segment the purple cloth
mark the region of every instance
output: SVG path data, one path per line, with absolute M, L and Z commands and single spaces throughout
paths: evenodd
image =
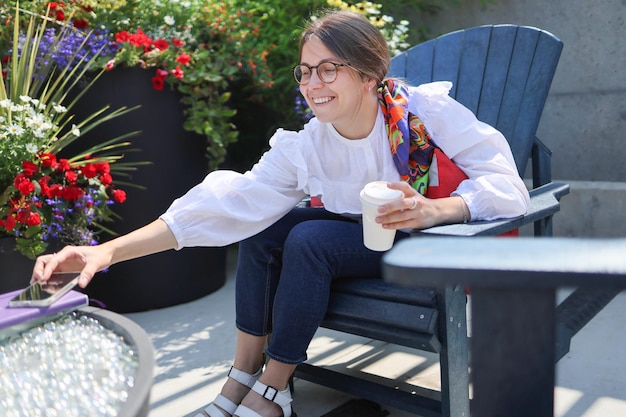
M 64 311 L 69 311 L 88 305 L 88 296 L 75 290 L 70 291 L 48 307 L 26 307 L 12 308 L 8 306 L 9 300 L 18 294 L 23 290 L 18 290 L 0 295 L 0 329 L 3 329 L 30 321 L 41 319 Z

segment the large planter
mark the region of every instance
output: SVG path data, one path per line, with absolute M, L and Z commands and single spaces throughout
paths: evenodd
M 0 294 L 2 294 L 28 286 L 34 265 L 34 261 L 29 259 L 25 256 L 15 250 L 15 240 L 11 237 L 2 237 L 0 240 Z
M 140 152 L 127 153 L 122 161 L 151 161 L 152 165 L 142 166 L 131 174 L 130 182 L 147 187 L 143 189 L 123 187 L 127 194 L 126 202 L 112 207 L 123 219 L 106 225 L 118 233 L 123 234 L 145 225 L 154 220 L 168 208 L 170 203 L 202 180 L 207 172 L 207 161 L 205 155 L 205 139 L 182 128 L 184 118 L 179 94 L 166 88 L 162 91 L 153 90 L 151 82 L 152 70 L 118 68 L 104 74 L 81 100 L 74 110 L 78 116 L 85 116 L 107 104 L 113 109 L 125 106 L 142 105 L 139 109 L 105 124 L 78 141 L 81 146 L 111 138 L 133 131 L 142 131 L 141 135 L 131 140 L 134 148 L 140 148 Z M 99 274 L 85 290 L 92 299 L 100 300 L 108 309 L 119 312 L 131 312 L 164 307 L 193 300 L 210 293 L 221 287 L 225 283 L 226 248 L 187 248 L 180 251 L 169 251 L 113 265 L 108 272 Z M 102 234 L 101 240 L 109 239 Z

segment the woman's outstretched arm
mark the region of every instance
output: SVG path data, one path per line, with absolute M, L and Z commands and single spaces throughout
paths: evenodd
M 177 241 L 169 228 L 163 220 L 158 219 L 147 225 L 132 232 L 96 246 L 67 246 L 57 253 L 38 256 L 33 271 L 31 282 L 38 281 L 46 281 L 54 271 L 73 271 L 80 272 L 79 286 L 85 288 L 96 273 L 116 263 L 171 249 L 177 247 Z

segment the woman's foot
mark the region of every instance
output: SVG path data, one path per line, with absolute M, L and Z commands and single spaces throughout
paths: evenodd
M 215 398 L 214 402 L 198 413 L 195 417 L 230 417 L 244 398 L 261 375 L 262 371 L 262 367 L 254 374 L 251 375 L 232 367 L 229 372 L 227 381 L 222 388 L 221 393 Z
M 292 400 L 289 388 L 281 391 L 257 381 L 250 392 L 245 397 L 235 412 L 233 416 L 242 417 L 296 417 L 292 410 L 291 405 Z

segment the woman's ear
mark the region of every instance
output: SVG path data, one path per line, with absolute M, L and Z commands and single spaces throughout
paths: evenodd
M 376 80 L 372 79 L 369 79 L 366 83 L 365 85 L 368 92 L 371 92 L 373 88 L 374 89 L 375 89 L 377 84 Z

